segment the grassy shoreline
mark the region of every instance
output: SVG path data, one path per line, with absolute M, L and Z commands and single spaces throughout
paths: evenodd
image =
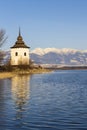
M 0 72 L 0 79 L 10 78 L 14 76 L 15 74 L 11 72 Z
M 22 74 L 20 75 L 25 74 L 30 74 L 28 75 L 33 74 L 40 74 L 45 73 L 52 72 L 52 70 L 44 69 L 31 69 L 29 70 L 18 70 L 10 72 L 0 72 L 0 79 L 11 78 L 15 76 L 15 75 Z

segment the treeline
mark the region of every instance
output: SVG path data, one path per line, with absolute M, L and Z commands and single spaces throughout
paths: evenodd
M 65 66 L 56 68 L 54 67 L 50 68 L 48 67 L 47 69 L 60 70 L 80 70 L 87 69 L 87 66 Z

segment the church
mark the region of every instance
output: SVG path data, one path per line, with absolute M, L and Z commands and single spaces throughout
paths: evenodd
M 20 28 L 19 30 L 19 34 L 17 38 L 17 40 L 13 46 L 11 48 L 11 65 L 29 65 L 30 56 L 29 55 L 29 48 L 31 48 L 27 46 L 23 40 L 22 36 L 21 35 Z

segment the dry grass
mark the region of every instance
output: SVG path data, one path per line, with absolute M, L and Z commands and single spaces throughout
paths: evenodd
M 34 74 L 47 73 L 52 71 L 45 69 L 32 69 L 28 70 L 27 71 L 25 70 L 16 70 L 12 72 L 0 72 L 0 79 L 9 78 L 10 78 L 18 74 Z
M 6 78 L 10 78 L 14 76 L 14 74 L 10 72 L 0 72 L 0 79 Z
M 27 70 L 18 70 L 14 72 L 17 74 L 32 74 L 45 73 L 52 72 L 50 70 L 46 69 L 29 69 Z

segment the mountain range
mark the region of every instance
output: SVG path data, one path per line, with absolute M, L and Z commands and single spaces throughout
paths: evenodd
M 41 64 L 52 64 L 67 65 L 87 65 L 87 50 L 83 50 L 69 49 L 65 48 L 61 49 L 53 48 L 47 48 L 43 49 L 41 48 L 37 48 L 35 49 L 30 52 L 30 56 L 32 60 L 36 63 Z

